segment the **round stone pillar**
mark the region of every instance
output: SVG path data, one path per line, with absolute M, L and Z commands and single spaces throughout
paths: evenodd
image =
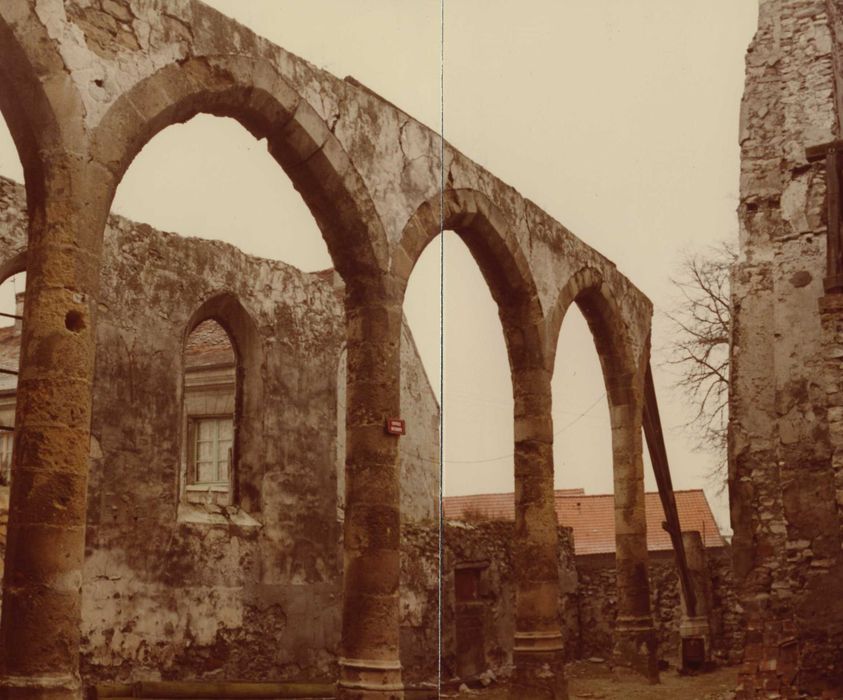
M 400 493 L 398 453 L 399 436 L 387 434 L 385 427 L 386 419 L 400 416 L 400 340 L 402 313 L 401 306 L 381 303 L 356 303 L 347 292 L 346 308 L 348 329 L 347 353 L 348 363 L 346 480 L 346 509 L 344 539 L 344 586 L 340 674 L 336 697 L 345 700 L 371 700 L 400 699 L 404 697 L 399 652 L 399 593 Z
M 550 373 L 542 369 L 530 372 L 514 373 L 515 401 L 515 534 L 513 544 L 513 562 L 516 585 L 516 625 L 514 643 L 514 673 L 511 681 L 510 698 L 527 698 L 559 700 L 568 698 L 564 669 L 564 649 L 559 618 L 559 596 L 558 525 L 554 501 L 553 464 L 553 433 L 551 413 Z
M 627 405 L 610 406 L 614 470 L 614 499 L 616 540 L 617 612 L 614 640 L 614 658 L 616 663 L 631 668 L 653 683 L 658 681 L 657 639 L 651 612 L 648 567 L 647 535 L 643 470 L 642 410 L 630 401 Z
M 0 632 L 2 651 L 1 693 L 4 698 L 68 700 L 82 697 L 79 669 L 82 571 L 84 555 L 92 389 L 95 343 L 94 326 L 102 234 L 106 219 L 110 190 L 107 183 L 91 182 L 91 168 L 72 170 L 67 165 L 55 167 L 47 181 L 45 199 L 29 202 L 30 222 L 27 261 L 27 283 L 16 406 L 15 437 Z

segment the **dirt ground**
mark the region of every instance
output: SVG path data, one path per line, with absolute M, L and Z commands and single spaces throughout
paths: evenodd
M 681 676 L 673 669 L 661 672 L 661 682 L 653 686 L 625 673 L 621 676 L 604 664 L 583 661 L 570 664 L 566 667 L 570 700 L 732 700 L 737 679 L 738 667 L 719 668 L 713 671 L 691 676 Z M 506 689 L 498 684 L 482 690 L 471 690 L 461 693 L 442 694 L 442 698 L 476 698 L 484 700 L 508 700 Z

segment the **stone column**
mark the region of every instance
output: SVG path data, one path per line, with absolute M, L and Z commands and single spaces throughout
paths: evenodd
M 707 565 L 705 550 L 701 535 L 698 531 L 682 531 L 682 536 L 691 588 L 694 592 L 696 603 L 696 613 L 693 617 L 689 616 L 683 595 L 682 604 L 682 615 L 680 626 L 681 657 L 683 670 L 698 670 L 711 662 L 711 626 L 710 622 L 711 606 L 711 583 Z
M 16 429 L 0 630 L 3 655 L 1 687 L 3 698 L 80 699 L 79 655 L 82 572 L 84 553 L 94 350 L 94 315 L 99 274 L 101 240 L 111 191 L 107 183 L 93 181 L 92 175 L 55 157 L 56 165 L 48 177 L 43 201 L 29 201 L 30 219 L 26 300 L 22 333 L 20 371 L 17 394 Z M 38 195 L 36 187 L 28 188 L 31 200 Z
M 516 626 L 514 644 L 514 673 L 511 683 L 510 698 L 559 699 L 568 697 L 564 671 L 563 643 L 559 615 L 558 526 L 554 503 L 553 432 L 551 414 L 550 371 L 538 369 L 513 372 L 515 416 L 515 528 L 513 559 L 516 584 Z
M 624 383 L 630 384 L 628 391 L 610 391 L 610 396 L 628 396 L 624 405 L 610 405 L 614 471 L 614 498 L 616 541 L 616 569 L 618 596 L 614 646 L 614 656 L 617 663 L 631 668 L 653 682 L 658 682 L 657 640 L 650 607 L 647 538 L 643 468 L 642 410 L 634 399 L 630 380 Z
M 399 437 L 386 434 L 385 419 L 400 416 L 400 342 L 402 311 L 400 304 L 369 300 L 358 302 L 350 289 L 346 297 L 348 378 L 347 403 L 346 502 L 344 540 L 344 591 L 340 675 L 336 696 L 342 700 L 399 699 L 404 697 L 399 652 L 399 591 L 400 491 L 398 452 Z

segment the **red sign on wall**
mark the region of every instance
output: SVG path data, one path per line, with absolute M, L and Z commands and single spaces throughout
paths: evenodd
M 388 435 L 406 435 L 406 425 L 404 420 L 399 418 L 389 418 L 386 420 L 385 429 Z

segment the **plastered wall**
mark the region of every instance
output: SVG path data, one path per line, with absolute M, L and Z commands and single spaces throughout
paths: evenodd
M 112 216 L 106 233 L 101 302 L 99 308 L 82 619 L 82 668 L 85 679 L 202 678 L 299 678 L 333 680 L 340 626 L 341 565 L 337 494 L 343 466 L 338 460 L 338 409 L 344 393 L 339 366 L 346 335 L 341 284 L 334 273 L 306 274 L 282 263 L 253 258 L 226 244 L 168 234 Z M 209 300 L 223 298 L 220 309 L 240 355 L 239 448 L 234 505 L 186 504 L 179 496 L 184 454 L 182 448 L 183 345 L 197 311 Z M 407 522 L 435 520 L 439 465 L 425 458 L 438 455 L 438 408 L 408 329 L 404 330 L 402 398 L 410 421 L 402 477 Z M 26 239 L 22 187 L 0 179 L 0 233 L 4 255 L 24 249 Z

